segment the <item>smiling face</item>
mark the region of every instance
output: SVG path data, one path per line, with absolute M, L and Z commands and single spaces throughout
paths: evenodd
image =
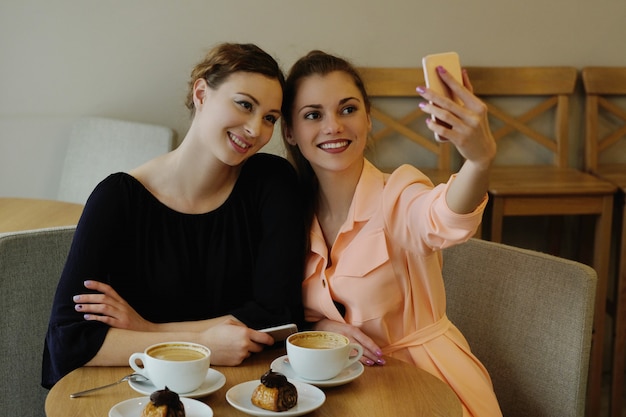
M 227 165 L 236 166 L 265 146 L 271 139 L 276 122 L 280 116 L 280 109 L 282 101 L 282 89 L 278 80 L 260 74 L 247 72 L 235 72 L 215 89 L 210 88 L 204 79 L 197 80 L 194 86 L 194 103 L 196 110 L 194 117 L 195 130 L 204 143 L 208 144 L 215 157 Z
M 353 168 L 358 170 L 362 165 L 367 136 L 371 128 L 371 121 L 364 102 L 363 96 L 350 75 L 342 71 L 334 71 L 324 75 L 315 75 L 303 78 L 299 82 L 292 110 L 292 125 L 287 131 L 286 140 L 293 145 L 297 145 L 303 155 L 310 163 L 314 171 L 319 175 L 322 170 L 340 172 Z

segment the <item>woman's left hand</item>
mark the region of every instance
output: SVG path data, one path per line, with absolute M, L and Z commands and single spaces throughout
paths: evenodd
M 458 82 L 442 67 L 438 67 L 438 74 L 443 82 L 447 85 L 455 97 L 459 98 L 463 105 L 423 87 L 417 87 L 418 93 L 427 101 L 420 104 L 420 108 L 425 112 L 444 122 L 447 126 L 437 123 L 430 118 L 427 119 L 429 129 L 454 144 L 462 156 L 467 160 L 484 167 L 489 167 L 496 153 L 496 145 L 489 126 L 487 106 L 473 94 L 473 88 L 465 70 L 462 71 L 463 85 Z
M 369 366 L 378 365 L 384 365 L 385 361 L 383 357 L 382 351 L 375 342 L 360 329 L 350 324 L 340 322 L 325 318 L 317 322 L 313 326 L 315 330 L 329 331 L 341 334 L 349 338 L 351 342 L 356 343 L 362 346 L 364 351 L 360 361 L 364 364 Z
M 96 294 L 82 294 L 72 297 L 75 303 L 75 310 L 84 314 L 85 320 L 99 321 L 105 323 L 110 326 L 116 328 L 138 331 L 153 331 L 154 324 L 146 320 L 137 313 L 110 285 L 94 280 L 87 280 L 84 284 L 87 289 L 93 290 L 99 292 Z

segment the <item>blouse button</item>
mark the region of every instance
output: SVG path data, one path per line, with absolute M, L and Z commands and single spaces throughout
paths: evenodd
M 323 288 L 326 288 L 326 283 L 325 279 L 322 279 L 322 284 Z

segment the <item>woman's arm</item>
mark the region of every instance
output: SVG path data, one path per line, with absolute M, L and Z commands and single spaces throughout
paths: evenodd
M 202 320 L 181 322 L 154 323 L 146 320 L 131 306 L 108 284 L 92 280 L 84 281 L 85 288 L 92 292 L 77 295 L 73 297 L 76 311 L 83 314 L 84 320 L 101 322 L 113 328 L 143 332 L 202 332 L 209 328 L 230 320 L 243 324 L 231 315 Z
M 85 282 L 85 287 L 98 293 L 92 294 L 82 294 L 74 297 L 77 311 L 83 313 L 85 320 L 101 322 L 110 326 L 102 345 L 96 354 L 86 365 L 101 366 L 119 366 L 127 364 L 130 354 L 143 351 L 148 345 L 167 341 L 188 341 L 202 344 L 210 348 L 212 353 L 211 362 L 217 365 L 238 365 L 253 352 L 260 352 L 265 345 L 273 344 L 272 338 L 267 334 L 250 329 L 232 316 L 226 316 L 203 320 L 183 322 L 153 323 L 144 319 L 108 284 L 90 280 Z
M 463 71 L 463 85 L 460 84 L 440 66 L 438 72 L 441 78 L 458 98 L 463 102 L 462 106 L 451 100 L 422 87 L 418 87 L 418 92 L 426 99 L 434 103 L 425 102 L 420 104 L 422 110 L 434 116 L 451 127 L 446 127 L 427 118 L 429 129 L 450 141 L 457 149 L 465 161 L 459 172 L 447 191 L 446 201 L 450 209 L 456 213 L 463 214 L 472 212 L 483 200 L 487 191 L 491 165 L 496 153 L 496 144 L 489 127 L 487 108 L 485 104 L 475 96 L 467 73 Z
M 186 341 L 198 343 L 207 346 L 211 351 L 211 363 L 216 365 L 237 366 L 252 353 L 261 351 L 265 345 L 269 345 L 274 342 L 269 335 L 249 328 L 236 320 L 228 318 L 219 323 L 200 332 L 180 329 L 176 331 L 164 331 L 150 332 L 113 328 L 109 329 L 104 342 L 95 356 L 85 364 L 89 366 L 119 366 L 128 365 L 128 359 L 133 352 L 143 352 L 147 346 L 165 341 Z

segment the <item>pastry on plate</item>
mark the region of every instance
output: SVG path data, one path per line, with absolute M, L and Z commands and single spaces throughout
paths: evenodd
M 142 412 L 141 417 L 185 417 L 185 412 L 183 403 L 181 402 L 178 393 L 169 390 L 166 385 L 165 389 L 153 392 L 150 396 L 150 400 L 143 409 Z
M 289 410 L 297 405 L 298 395 L 296 387 L 291 383 L 287 379 L 282 373 L 275 372 L 271 369 L 260 378 L 261 383 L 255 389 L 252 394 L 251 400 L 252 404 L 266 410 L 279 412 Z

